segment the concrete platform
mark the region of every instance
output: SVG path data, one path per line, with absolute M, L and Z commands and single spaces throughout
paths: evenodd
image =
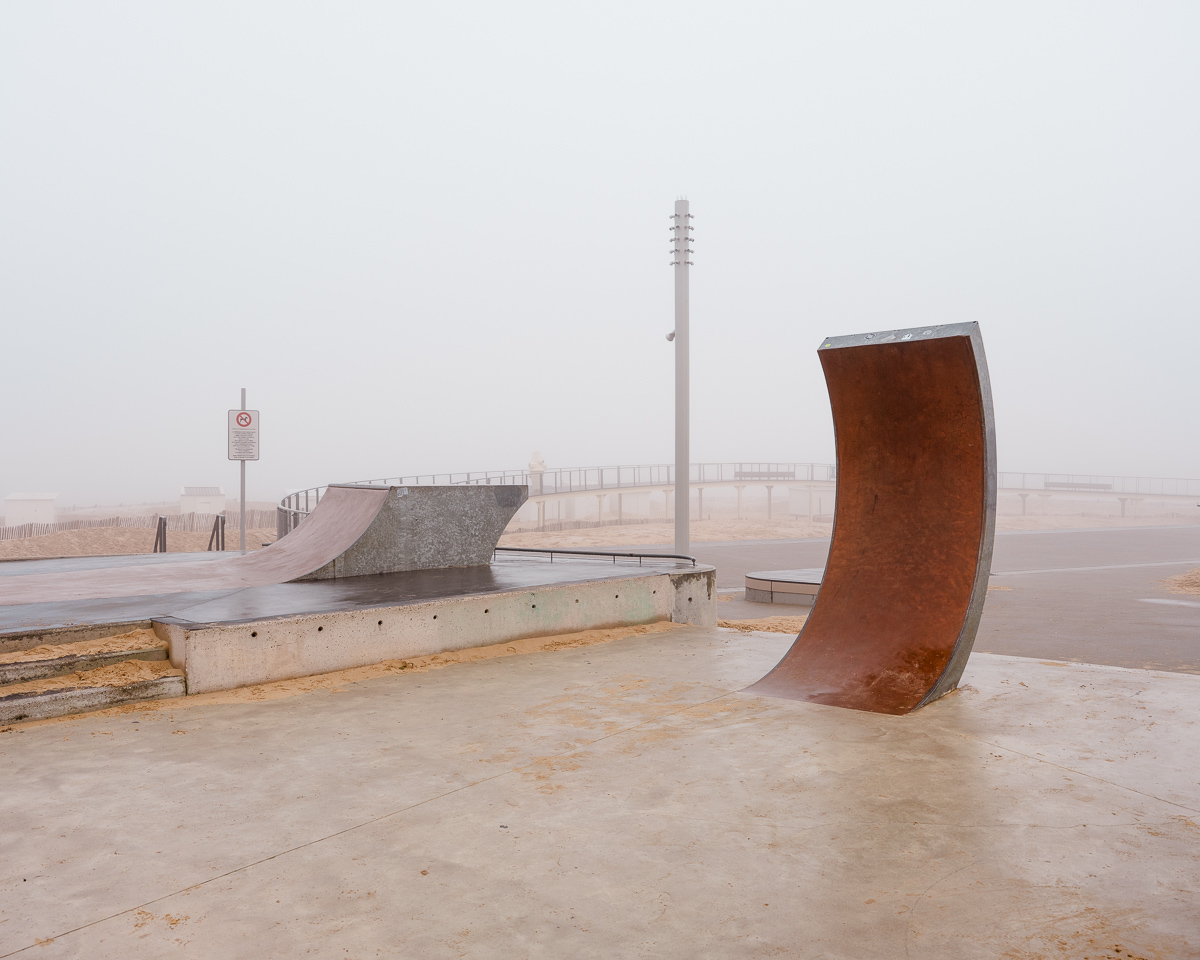
M 375 664 L 379 662 L 573 631 L 667 621 L 714 627 L 717 622 L 714 568 L 675 560 L 621 561 L 519 554 L 500 556 L 489 565 L 417 570 L 326 580 L 261 585 L 226 592 L 64 600 L 0 606 L 0 653 L 138 629 L 152 629 L 168 646 L 171 666 L 186 673 L 188 693 L 203 693 Z M 53 576 L 70 577 L 67 570 Z
M 745 575 L 744 600 L 761 603 L 778 603 L 811 607 L 819 590 L 824 572 L 823 568 L 750 572 Z
M 649 624 L 665 621 L 713 627 L 718 624 L 713 568 L 669 565 L 666 569 L 601 564 L 596 576 L 585 579 L 564 572 L 571 564 L 524 560 L 510 562 L 510 573 L 519 568 L 524 587 L 480 590 L 480 578 L 496 579 L 490 567 L 415 572 L 402 576 L 416 595 L 399 600 L 394 591 L 372 603 L 361 596 L 350 608 L 247 618 L 228 617 L 211 623 L 199 619 L 208 604 L 188 611 L 188 618 L 154 619 L 154 632 L 169 644 L 171 665 L 186 672 L 188 693 L 197 694 L 313 675 L 396 660 L 538 637 L 602 628 Z M 415 575 L 419 583 L 438 575 L 454 590 L 421 594 L 407 579 Z
M 885 716 L 740 693 L 779 659 L 793 637 L 682 627 L 654 636 L 351 682 L 330 681 L 310 692 L 260 703 L 216 694 L 21 726 L 0 733 L 0 957 L 196 957 L 392 956 L 449 957 L 810 957 L 815 958 L 1188 957 L 1200 954 L 1200 785 L 1197 776 L 1200 676 L 972 655 L 961 690 L 909 716 Z
M 68 636 L 79 640 L 150 626 L 152 620 L 170 618 L 197 623 L 243 622 L 294 615 L 314 615 L 469 596 L 484 596 L 543 586 L 580 583 L 694 569 L 689 563 L 659 562 L 643 564 L 566 558 L 552 562 L 542 557 L 501 555 L 490 565 L 432 570 L 419 570 L 335 580 L 273 584 L 213 591 L 193 591 L 0 605 L 0 653 L 29 648 Z M 41 574 L 44 569 L 67 575 L 74 569 L 70 562 L 52 561 L 26 561 L 26 575 Z M 123 557 L 99 558 L 111 563 L 87 565 L 91 569 L 129 566 Z

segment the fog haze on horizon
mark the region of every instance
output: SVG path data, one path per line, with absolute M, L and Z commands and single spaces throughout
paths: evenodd
M 537 449 L 551 466 L 665 462 L 673 457 L 673 320 L 667 220 L 677 195 L 692 200 L 692 459 L 833 461 L 832 421 L 816 351 L 824 336 L 975 319 L 983 330 L 994 393 L 1001 470 L 1200 477 L 1196 368 L 1200 350 L 1200 9 L 1192 4 L 707 4 L 183 5 L 50 3 L 0 9 L 0 491 L 58 491 L 60 505 L 171 500 L 183 484 L 237 486 L 237 465 L 225 460 L 225 416 L 243 385 L 263 417 L 263 460 L 247 466 L 249 499 L 275 500 L 288 488 L 387 475 L 521 467 Z

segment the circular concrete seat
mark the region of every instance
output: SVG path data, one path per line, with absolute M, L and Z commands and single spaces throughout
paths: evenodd
M 824 572 L 822 568 L 766 571 L 748 573 L 745 577 L 745 598 L 750 601 L 768 603 L 778 603 L 811 606 L 815 599 Z

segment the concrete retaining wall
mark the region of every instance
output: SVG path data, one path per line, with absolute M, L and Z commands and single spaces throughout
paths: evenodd
M 709 626 L 716 625 L 715 569 L 702 567 L 692 570 L 553 586 L 545 588 L 366 609 L 268 619 L 244 623 L 200 624 L 170 619 L 153 621 L 155 632 L 169 643 L 171 664 L 186 671 L 188 694 L 221 690 L 369 665 L 383 661 L 500 643 L 516 639 L 667 620 Z

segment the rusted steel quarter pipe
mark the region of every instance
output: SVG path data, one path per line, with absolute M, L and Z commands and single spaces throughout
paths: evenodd
M 889 714 L 905 714 L 954 690 L 968 659 L 983 608 L 992 557 L 996 495 L 995 440 L 991 393 L 979 325 L 967 323 L 828 338 L 818 350 L 830 395 L 836 439 L 837 495 L 833 535 L 823 580 L 811 613 L 795 643 L 773 671 L 748 689 L 752 692 Z

